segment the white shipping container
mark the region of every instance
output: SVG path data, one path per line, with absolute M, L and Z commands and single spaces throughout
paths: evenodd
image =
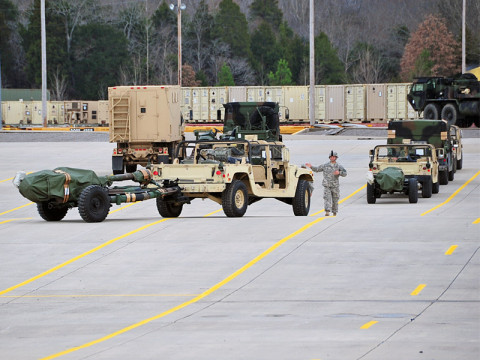
M 345 102 L 344 93 L 345 95 L 344 85 L 326 85 L 326 97 L 327 101 L 326 108 L 326 118 L 325 122 L 330 123 L 343 122 L 345 118 Z
M 289 122 L 302 123 L 309 122 L 309 90 L 308 86 L 283 86 L 284 96 L 284 103 L 289 112 Z
M 326 87 L 321 85 L 317 85 L 316 87 L 315 85 L 315 118 L 316 122 L 320 123 L 324 123 L 326 119 Z
M 363 122 L 365 119 L 365 90 L 364 85 L 345 85 L 345 111 L 346 109 L 345 120 L 347 122 Z

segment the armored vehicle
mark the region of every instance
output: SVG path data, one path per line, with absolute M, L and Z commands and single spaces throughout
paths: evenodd
M 463 150 L 462 135 L 462 131 L 458 126 L 454 125 L 450 126 L 450 135 L 452 143 L 456 158 L 456 169 L 458 170 L 462 169 L 463 165 Z
M 446 121 L 428 120 L 404 120 L 402 121 L 390 121 L 388 124 L 388 129 L 387 144 L 403 144 L 407 143 L 424 144 L 430 144 L 435 147 L 439 164 L 439 181 L 441 185 L 446 185 L 450 181 L 454 180 L 454 174 L 456 171 L 457 161 L 450 133 L 450 126 Z
M 180 86 L 118 86 L 108 88 L 110 142 L 117 143 L 112 156 L 112 169 L 114 174 L 131 173 L 135 171 L 138 165 L 145 166 L 150 163 L 171 162 L 174 149 L 184 138 L 184 127 L 180 110 Z
M 229 217 L 240 217 L 244 215 L 248 206 L 264 198 L 274 198 L 291 205 L 296 216 L 308 216 L 312 189 L 310 184 L 313 180 L 313 175 L 311 171 L 289 163 L 289 151 L 282 142 L 274 141 L 258 140 L 257 135 L 250 135 L 246 134 L 234 140 L 206 140 L 186 141 L 179 144 L 173 164 L 150 164 L 154 181 L 162 183 L 167 189 L 172 182 L 180 188 L 179 192 L 157 199 L 157 207 L 160 214 L 164 217 L 176 217 L 180 215 L 184 204 L 188 203 L 197 198 L 208 198 L 222 205 L 225 214 Z
M 448 121 L 449 124 L 464 127 L 470 127 L 474 121 L 476 126 L 480 128 L 480 83 L 474 74 L 459 74 L 455 78 L 435 77 L 423 77 L 415 78 L 408 94 L 407 98 L 413 109 L 419 112 L 423 112 L 424 119 L 437 120 L 442 119 Z
M 429 198 L 435 193 L 439 192 L 438 168 L 439 166 L 434 146 L 430 144 L 394 144 L 390 145 L 379 145 L 370 151 L 370 157 L 369 170 L 367 181 L 367 203 L 372 204 L 383 194 L 399 192 L 409 196 L 409 203 L 417 203 L 418 199 L 418 190 L 421 189 L 422 197 Z

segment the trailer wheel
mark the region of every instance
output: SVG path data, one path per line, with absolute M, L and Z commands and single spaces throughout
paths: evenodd
M 422 198 L 430 198 L 432 195 L 432 190 L 433 192 L 432 185 L 432 179 L 430 178 L 427 180 L 423 181 L 422 186 Z
M 418 201 L 418 183 L 416 178 L 410 178 L 408 182 L 408 188 L 409 202 L 412 203 L 417 203 Z
M 463 166 L 463 151 L 461 154 L 461 158 L 458 160 L 457 158 L 457 170 L 461 170 Z
M 244 183 L 240 180 L 233 180 L 222 194 L 222 206 L 225 213 L 227 217 L 242 217 L 245 213 L 247 209 L 248 203 L 248 194 L 247 189 Z
M 55 205 L 55 201 L 47 201 L 45 202 L 37 203 L 37 210 L 39 214 L 44 220 L 49 221 L 59 221 L 63 219 L 68 211 L 68 206 L 61 206 Z
M 440 185 L 447 185 L 449 181 L 448 172 L 448 170 L 442 170 L 444 171 L 439 171 L 439 176 L 438 174 L 439 180 Z
M 449 103 L 444 106 L 441 112 L 441 118 L 447 121 L 449 125 L 456 125 L 457 123 L 458 115 L 458 111 L 456 105 Z
M 310 206 L 311 194 L 311 190 L 309 182 L 305 180 L 300 179 L 298 182 L 296 191 L 295 195 L 293 199 L 293 211 L 295 216 L 307 216 L 309 212 Z
M 163 217 L 167 218 L 178 217 L 181 213 L 183 208 L 183 204 L 181 203 L 176 203 L 172 201 L 166 201 L 162 198 L 157 196 L 156 201 L 157 207 L 159 214 Z
M 367 203 L 370 204 L 375 204 L 377 196 L 376 198 L 375 194 L 375 185 L 373 184 L 367 183 Z
M 440 110 L 439 106 L 437 104 L 431 103 L 427 105 L 424 110 L 424 119 L 435 120 L 439 120 Z
M 78 205 L 79 212 L 82 218 L 86 222 L 102 222 L 107 216 L 111 205 L 107 190 L 101 186 L 97 185 L 90 185 L 83 190 L 79 196 Z

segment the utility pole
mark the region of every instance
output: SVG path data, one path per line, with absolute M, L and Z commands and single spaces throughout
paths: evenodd
M 42 57 L 41 55 L 42 61 L 41 67 L 42 75 L 42 114 L 43 126 L 47 128 L 47 103 L 46 99 L 47 81 L 46 53 L 46 36 L 45 13 L 45 0 L 41 0 L 41 49 Z
M 149 81 L 149 26 L 150 26 L 148 18 L 148 0 L 146 0 L 145 3 L 145 7 L 146 27 L 146 85 L 148 85 Z
M 177 0 L 177 21 L 178 35 L 177 33 L 178 39 L 178 84 L 181 88 L 182 84 L 182 51 L 181 30 L 181 0 Z
M 463 0 L 462 22 L 462 73 L 466 73 L 466 26 L 465 22 L 466 16 L 466 0 Z
M 315 60 L 314 37 L 314 0 L 310 0 L 310 10 L 309 33 L 309 52 L 310 56 L 309 63 L 310 86 L 309 95 L 309 119 L 311 127 L 315 124 Z
M 0 126 L 3 127 L 2 109 L 2 86 L 1 69 L 1 51 L 0 54 Z

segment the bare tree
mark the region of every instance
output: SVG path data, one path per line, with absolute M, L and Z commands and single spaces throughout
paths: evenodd
M 68 82 L 67 77 L 63 74 L 61 72 L 58 66 L 55 71 L 50 77 L 50 83 L 52 87 L 50 90 L 53 98 L 53 100 L 59 101 L 63 101 L 65 99 L 65 95 L 67 91 Z

